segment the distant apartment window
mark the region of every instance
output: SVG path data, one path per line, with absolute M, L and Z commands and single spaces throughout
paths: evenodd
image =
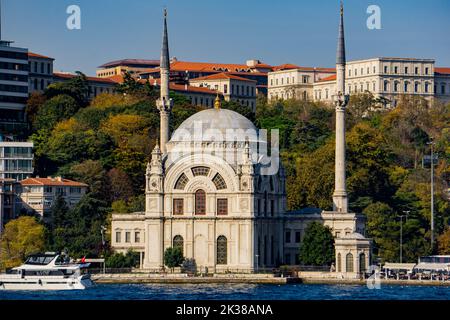
M 404 85 L 404 92 L 408 92 L 409 90 L 409 82 L 405 82 Z
M 301 233 L 300 231 L 296 231 L 295 236 L 295 241 L 296 243 L 300 243 L 301 241 Z
M 386 66 L 384 66 L 384 72 L 385 74 L 388 73 L 388 67 Z
M 357 69 L 355 69 L 355 76 L 357 76 Z
M 248 86 L 247 85 L 246 90 L 247 96 L 250 96 L 250 87 Z
M 36 79 L 34 79 L 33 83 L 34 81 L 34 90 L 38 90 L 38 80 Z
M 308 76 L 303 76 L 303 83 L 308 83 Z
M 34 72 L 37 73 L 38 71 L 38 63 L 36 62 L 34 62 Z
M 419 68 L 417 67 L 415 67 L 415 74 L 417 75 L 419 72 Z
M 371 68 L 367 67 L 367 74 L 370 74 L 370 69 Z
M 397 92 L 398 90 L 398 82 L 394 82 L 394 92 Z
M 428 75 L 429 73 L 429 69 L 427 66 L 425 69 L 425 74 Z
M 376 72 L 376 67 L 374 65 L 373 70 L 374 75 Z
M 228 92 L 228 86 L 226 83 L 224 86 L 224 94 L 227 94 Z
M 287 84 L 289 84 L 289 80 L 290 80 L 288 76 L 287 78 Z
M 49 62 L 47 65 L 47 74 L 51 74 L 51 65 Z
M 235 90 L 234 84 L 232 84 L 231 87 L 231 94 L 234 94 Z
M 287 243 L 291 243 L 291 233 L 290 231 L 286 231 L 285 236 L 285 242 Z
M 377 83 L 373 82 L 373 92 L 375 92 L 376 88 L 376 84 Z
M 352 90 L 351 85 L 349 85 L 348 88 L 348 93 L 350 94 Z
M 217 199 L 217 214 L 220 215 L 228 215 L 228 199 Z
M 414 91 L 417 93 L 419 90 L 419 83 L 415 83 L 414 87 Z
M 364 71 L 362 67 L 361 69 L 361 75 L 363 75 L 363 71 Z
M 131 234 L 130 232 L 126 232 L 125 235 L 125 243 L 130 243 L 131 241 Z
M 116 243 L 120 243 L 121 241 L 121 233 L 122 232 L 118 231 L 116 233 L 116 240 L 115 238 L 116 242 Z
M 398 72 L 398 67 L 396 67 L 398 66 L 394 67 L 394 73 L 397 74 Z
M 441 93 L 444 94 L 446 93 L 445 85 L 443 83 L 441 86 Z
M 45 186 L 44 188 L 44 192 L 47 193 L 52 193 L 53 192 L 53 188 L 50 186 Z
M 403 73 L 408 74 L 408 70 L 409 72 L 408 67 L 405 67 L 405 72 Z
M 44 79 L 41 79 L 41 90 L 44 90 L 45 88 L 45 86 Z
M 273 86 L 273 80 L 272 78 L 270 84 L 271 82 L 271 86 Z
M 278 79 L 276 79 L 276 85 L 278 85 Z
M 353 75 L 352 74 L 351 69 L 349 69 L 349 76 Z
M 135 243 L 140 243 L 141 239 L 140 238 L 140 232 L 137 232 L 136 230 L 135 235 Z
M 427 93 L 429 92 L 429 84 L 427 83 L 425 83 L 425 91 L 424 89 L 425 93 Z
M 281 83 L 283 86 L 284 82 L 284 78 L 281 78 Z
M 325 91 L 326 97 L 324 98 L 328 99 L 328 95 L 329 93 L 327 88 Z
M 357 84 L 355 84 L 354 87 L 355 94 L 356 93 L 358 92 Z
M 290 265 L 291 263 L 291 255 L 289 254 L 285 254 L 285 264 Z
M 293 76 L 292 78 L 292 82 L 294 85 L 295 81 L 295 78 Z
M 384 84 L 383 89 L 386 93 L 388 91 L 389 87 L 389 82 L 388 81 L 384 81 Z
M 360 87 L 361 92 L 364 92 L 364 86 L 361 82 Z
M 44 72 L 45 64 L 43 63 L 41 63 L 41 74 L 42 74 L 46 73 Z
M 176 215 L 183 215 L 184 207 L 184 200 L 182 199 L 174 199 L 173 202 L 173 214 Z

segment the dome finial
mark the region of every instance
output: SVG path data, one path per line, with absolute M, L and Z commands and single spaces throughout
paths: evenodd
M 217 94 L 214 105 L 215 109 L 219 110 L 220 108 L 221 110 L 221 100 L 219 94 L 219 92 L 217 92 Z

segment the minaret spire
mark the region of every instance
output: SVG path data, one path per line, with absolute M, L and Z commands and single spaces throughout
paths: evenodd
M 161 54 L 160 65 L 160 98 L 157 102 L 157 106 L 160 112 L 160 148 L 162 153 L 165 154 L 167 150 L 166 145 L 169 139 L 169 131 L 170 113 L 173 105 L 173 101 L 169 96 L 169 88 L 170 66 L 169 45 L 168 41 L 167 20 L 167 11 L 168 10 L 164 9 L 163 37 Z
M 348 212 L 348 201 L 346 187 L 346 153 L 345 130 L 345 111 L 349 97 L 345 93 L 345 78 L 346 60 L 345 49 L 344 26 L 344 11 L 342 2 L 341 1 L 340 12 L 340 19 L 337 50 L 336 65 L 336 92 L 334 99 L 336 110 L 336 133 L 335 168 L 335 188 L 333 196 L 333 210 L 339 212 L 345 213 Z

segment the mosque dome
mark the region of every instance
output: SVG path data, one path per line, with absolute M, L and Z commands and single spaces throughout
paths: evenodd
M 172 142 L 195 140 L 197 140 L 196 135 L 202 135 L 199 141 L 206 141 L 219 140 L 217 139 L 211 138 L 222 135 L 224 141 L 232 140 L 237 141 L 256 141 L 258 132 L 256 126 L 248 119 L 244 116 L 234 111 L 226 109 L 216 108 L 201 111 L 191 116 L 182 123 L 174 133 L 171 139 Z M 231 136 L 235 138 L 231 139 L 227 139 Z M 196 132 L 196 130 L 201 130 L 201 132 Z

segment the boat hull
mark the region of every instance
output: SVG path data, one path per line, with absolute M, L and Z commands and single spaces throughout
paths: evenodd
M 45 291 L 78 290 L 83 290 L 92 286 L 93 284 L 89 276 L 84 275 L 77 278 L 36 277 L 28 277 L 24 278 L 16 277 L 0 277 L 0 290 L 19 291 Z

